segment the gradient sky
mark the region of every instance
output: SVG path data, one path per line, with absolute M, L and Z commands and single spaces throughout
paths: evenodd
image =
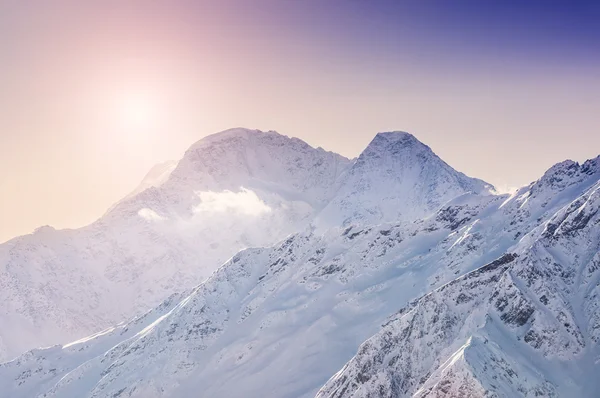
M 350 157 L 358 155 L 377 131 L 409 130 L 458 170 L 505 188 L 524 184 L 539 177 L 550 165 L 568 158 L 580 161 L 600 155 L 600 2 L 506 1 L 319 1 L 315 0 L 165 1 L 56 1 L 0 0 L 0 241 L 31 231 L 37 226 L 74 227 L 93 221 L 115 202 L 134 188 L 152 165 L 163 160 L 179 158 L 187 147 L 205 135 L 235 126 L 275 130 Z

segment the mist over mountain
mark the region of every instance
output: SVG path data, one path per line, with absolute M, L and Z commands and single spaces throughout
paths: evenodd
M 69 341 L 113 325 L 148 310 L 173 293 L 182 291 L 200 283 L 227 259 L 243 248 L 270 245 L 307 225 L 333 194 L 332 187 L 350 161 L 344 157 L 312 147 L 300 140 L 275 133 L 243 129 L 233 129 L 206 137 L 192 146 L 177 164 L 168 163 L 155 167 L 136 190 L 111 208 L 104 216 L 90 225 L 74 230 L 56 230 L 51 227 L 38 228 L 33 234 L 15 238 L 0 246 L 0 298 L 3 304 L 0 310 L 0 358 L 8 359 L 27 349 Z

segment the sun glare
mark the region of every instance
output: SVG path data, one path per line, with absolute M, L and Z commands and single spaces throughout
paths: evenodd
M 146 129 L 152 127 L 156 121 L 156 110 L 154 104 L 149 96 L 141 94 L 130 94 L 123 97 L 119 106 L 120 119 L 124 126 L 129 129 Z

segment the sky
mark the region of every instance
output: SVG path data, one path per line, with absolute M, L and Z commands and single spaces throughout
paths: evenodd
M 536 180 L 551 164 L 567 159 L 583 161 L 600 153 L 600 2 L 554 1 L 402 1 L 328 0 L 118 1 L 0 0 L 0 241 L 33 231 L 37 226 L 78 227 L 93 221 L 114 203 L 134 189 L 154 163 L 179 158 L 189 146 L 206 135 L 236 126 L 276 131 L 351 157 L 356 157 L 378 131 L 409 130 L 454 168 L 507 190 Z

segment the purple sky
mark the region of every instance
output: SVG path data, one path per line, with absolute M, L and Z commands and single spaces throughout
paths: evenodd
M 456 169 L 503 187 L 522 185 L 538 177 L 549 166 L 567 158 L 581 161 L 600 154 L 600 3 L 537 1 L 337 1 L 295 0 L 155 1 L 22 1 L 0 1 L 0 197 L 0 241 L 29 231 L 41 224 L 76 227 L 96 219 L 113 203 L 133 189 L 153 163 L 178 158 L 189 145 L 208 134 L 235 126 L 274 130 L 352 157 L 358 155 L 377 131 L 406 130 L 414 134 Z

